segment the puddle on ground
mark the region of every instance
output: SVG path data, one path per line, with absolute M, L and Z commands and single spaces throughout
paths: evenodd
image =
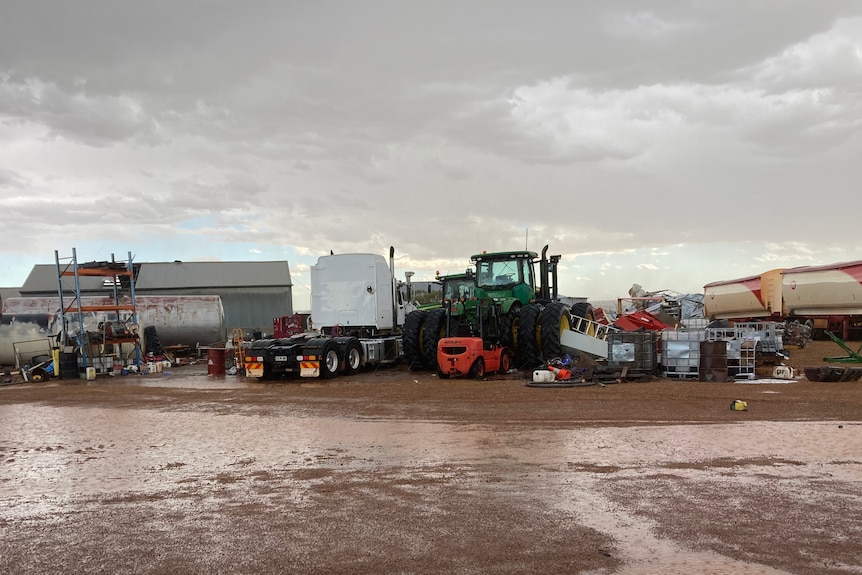
M 121 408 L 52 407 L 35 404 L 0 405 L 0 503 L 7 517 L 12 513 L 38 515 L 75 498 L 133 492 L 164 492 L 201 477 L 240 471 L 246 475 L 258 472 L 330 468 L 344 470 L 409 469 L 415 477 L 440 465 L 493 466 L 502 483 L 524 489 L 525 475 L 540 468 L 549 493 L 559 498 L 560 477 L 579 469 L 579 485 L 567 485 L 563 504 L 573 511 L 584 523 L 617 539 L 626 560 L 625 575 L 672 572 L 773 574 L 781 571 L 687 550 L 653 535 L 651 525 L 604 500 L 594 486 L 604 475 L 586 472 L 591 466 L 626 474 L 646 474 L 673 463 L 710 460 L 769 458 L 793 464 L 735 468 L 735 474 L 818 477 L 862 483 L 862 425 L 831 422 L 761 422 L 721 425 L 682 425 L 556 430 L 514 430 L 497 427 L 394 420 L 356 420 L 291 414 L 251 415 Z M 685 475 L 686 469 L 674 469 L 675 474 Z

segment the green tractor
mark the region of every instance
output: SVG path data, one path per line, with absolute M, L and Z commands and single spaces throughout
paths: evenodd
M 435 303 L 424 305 L 410 313 L 405 320 L 402 339 L 404 355 L 410 369 L 415 371 L 426 370 L 436 370 L 436 349 L 441 327 L 448 314 L 443 308 L 452 305 L 464 306 L 464 302 L 473 300 L 475 288 L 475 277 L 472 269 L 468 268 L 464 273 L 444 275 L 437 274 L 436 280 L 441 283 L 441 300 Z
M 442 308 L 429 311 L 422 318 L 405 325 L 405 349 L 408 341 L 421 341 L 421 365 L 426 369 L 436 370 L 437 344 L 442 337 L 468 336 L 482 332 L 480 326 L 496 325 L 486 314 L 492 309 L 499 310 L 499 333 L 493 335 L 498 344 L 511 349 L 515 355 L 514 365 L 522 369 L 528 369 L 565 355 L 561 340 L 565 332 L 572 331 L 574 319 L 589 326 L 594 319 L 592 306 L 584 301 L 569 306 L 560 301 L 557 292 L 557 267 L 560 255 L 547 256 L 548 246 L 544 246 L 540 256 L 531 250 L 475 254 L 471 259 L 475 267 L 473 296 L 457 300 L 445 297 Z M 417 361 L 410 365 L 412 369 L 423 369 Z
M 476 294 L 478 298 L 488 297 L 500 304 L 503 335 L 503 343 L 515 351 L 515 365 L 523 369 L 528 369 L 565 355 L 561 340 L 564 333 L 572 330 L 574 317 L 594 321 L 593 309 L 589 303 L 581 302 L 569 306 L 559 300 L 557 270 L 560 255 L 547 256 L 548 246 L 544 246 L 540 257 L 536 252 L 523 251 L 477 254 L 472 259 L 476 264 L 477 287 Z

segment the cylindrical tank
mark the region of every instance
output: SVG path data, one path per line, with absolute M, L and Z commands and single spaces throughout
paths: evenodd
M 800 316 L 813 315 L 862 315 L 862 260 L 821 266 L 809 266 L 786 269 L 783 275 L 783 285 L 784 305 L 787 313 Z
M 774 269 L 759 275 L 739 279 L 714 282 L 704 285 L 704 300 L 705 314 L 706 318 L 719 319 L 767 317 L 773 315 L 780 315 L 782 311 L 782 300 L 781 293 L 783 269 Z
M 145 327 L 152 326 L 156 328 L 162 346 L 178 345 L 203 346 L 216 342 L 223 342 L 227 336 L 223 305 L 218 295 L 146 296 L 136 296 L 135 307 L 141 337 Z M 22 297 L 5 299 L 3 306 L 3 319 L 0 328 L 0 365 L 13 365 L 15 361 L 12 343 L 21 341 L 47 338 L 60 332 L 59 318 L 60 302 L 58 297 Z M 114 312 L 84 312 L 84 330 L 98 332 L 98 322 L 115 319 Z M 83 296 L 81 300 L 81 306 L 114 305 L 113 296 Z M 78 331 L 77 311 L 66 314 L 69 333 Z M 65 307 L 77 306 L 73 298 L 64 298 Z M 130 304 L 129 298 L 125 298 L 120 304 Z
M 708 318 L 721 319 L 768 317 L 862 315 L 862 260 L 818 266 L 809 266 L 772 270 L 756 276 L 734 280 L 713 282 L 704 286 L 704 299 L 705 313 Z

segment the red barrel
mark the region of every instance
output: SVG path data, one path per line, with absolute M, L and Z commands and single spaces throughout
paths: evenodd
M 226 355 L 226 348 L 208 348 L 207 359 L 208 365 L 208 369 L 207 371 L 208 375 L 214 375 L 223 376 L 225 375 Z

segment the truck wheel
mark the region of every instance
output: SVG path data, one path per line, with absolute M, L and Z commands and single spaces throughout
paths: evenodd
M 446 310 L 442 308 L 429 311 L 424 323 L 423 330 L 423 351 L 425 362 L 425 368 L 429 370 L 436 370 L 438 365 L 437 360 L 437 346 L 440 339 L 445 336 L 446 322 Z
M 469 376 L 474 379 L 479 379 L 485 377 L 485 365 L 484 358 L 478 357 L 475 361 L 471 367 L 469 372 Z
M 563 332 L 571 329 L 571 318 L 569 310 L 562 303 L 556 302 L 552 302 L 542 309 L 539 317 L 539 321 L 541 334 L 541 350 L 545 361 L 550 361 L 555 358 L 562 358 L 564 354 L 561 345 L 561 336 Z
M 332 341 L 328 341 L 321 347 L 320 360 L 320 377 L 326 379 L 334 377 L 339 369 L 341 360 L 337 344 Z
M 357 339 L 351 338 L 346 345 L 344 357 L 345 361 L 345 374 L 352 374 L 357 372 L 361 369 L 363 360 L 362 353 L 362 347 L 360 343 Z
M 517 338 L 518 354 L 516 359 L 519 366 L 524 369 L 530 369 L 540 364 L 541 360 L 538 342 L 538 320 L 542 307 L 537 304 L 529 304 L 521 309 L 518 321 L 518 333 Z
M 425 368 L 425 360 L 422 342 L 422 333 L 427 314 L 427 310 L 415 310 L 407 315 L 404 323 L 402 341 L 405 357 L 408 367 L 411 371 L 421 370 Z

